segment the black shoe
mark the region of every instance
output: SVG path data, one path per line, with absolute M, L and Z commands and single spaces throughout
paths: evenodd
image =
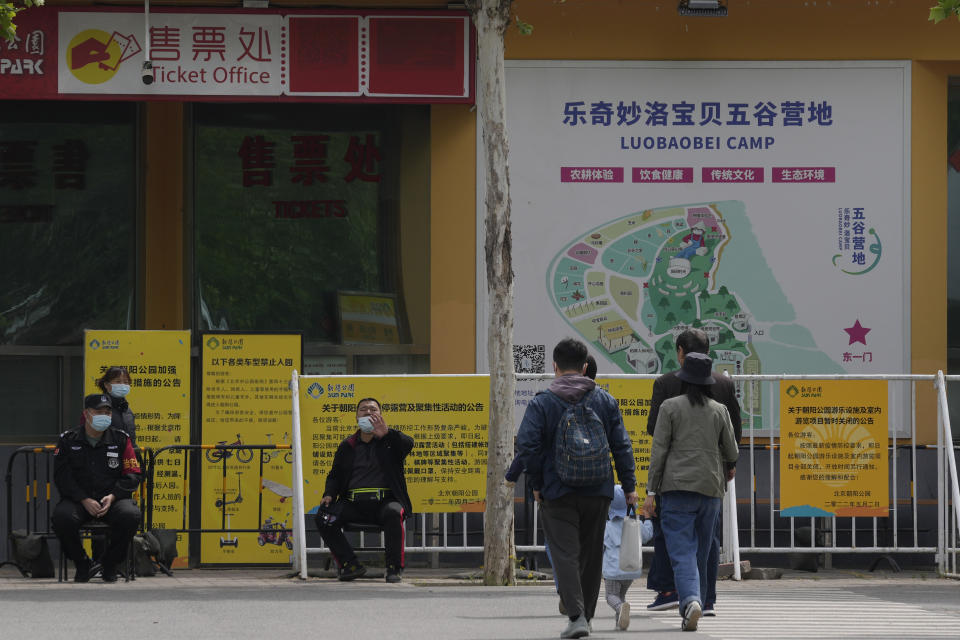
M 105 583 L 113 583 L 117 582 L 118 578 L 118 574 L 116 568 L 112 567 L 104 566 L 102 570 L 102 578 Z
M 401 570 L 400 570 L 393 566 L 389 566 L 386 572 L 385 581 L 388 583 L 398 583 L 402 582 Z
M 76 568 L 74 582 L 79 583 L 86 583 L 99 572 L 101 571 L 100 565 L 85 558 L 85 559 L 76 564 Z
M 363 576 L 366 574 L 366 567 L 356 562 L 346 563 L 341 567 L 338 578 L 341 581 L 350 581 Z

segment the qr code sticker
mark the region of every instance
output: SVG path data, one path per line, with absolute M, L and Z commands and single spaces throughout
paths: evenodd
M 515 345 L 513 347 L 514 368 L 516 373 L 536 373 L 541 374 L 545 372 L 545 345 Z

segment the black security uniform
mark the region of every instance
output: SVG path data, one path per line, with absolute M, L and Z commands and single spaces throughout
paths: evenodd
M 130 438 L 123 430 L 108 427 L 94 446 L 89 442 L 84 427 L 80 425 L 61 434 L 55 453 L 54 479 L 61 498 L 52 515 L 53 528 L 65 553 L 78 567 L 90 565 L 83 549 L 79 533 L 81 525 L 94 518 L 83 506 L 82 501 L 87 498 L 98 501 L 112 493 L 116 499 L 102 519 L 110 528 L 110 544 L 100 560 L 106 570 L 115 568 L 123 558 L 130 542 L 139 525 L 141 517 L 140 510 L 130 497 L 140 484 L 141 471 Z

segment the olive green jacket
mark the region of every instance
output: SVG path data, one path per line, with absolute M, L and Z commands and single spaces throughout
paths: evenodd
M 725 462 L 735 462 L 739 454 L 727 407 L 706 397 L 704 405 L 693 407 L 685 394 L 666 400 L 661 406 L 655 429 L 647 485 L 648 491 L 659 493 L 679 490 L 694 492 L 713 497 L 723 497 L 726 481 Z

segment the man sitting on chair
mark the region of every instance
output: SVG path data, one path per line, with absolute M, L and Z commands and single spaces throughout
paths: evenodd
M 339 580 L 346 581 L 363 576 L 367 570 L 358 560 L 343 532 L 343 526 L 352 523 L 374 524 L 383 528 L 385 540 L 386 582 L 400 583 L 404 560 L 404 520 L 412 511 L 404 474 L 404 460 L 414 446 L 413 439 L 397 430 L 388 428 L 381 414 L 380 403 L 372 397 L 359 400 L 356 411 L 358 430 L 340 443 L 335 454 L 332 467 L 327 477 L 321 507 L 316 519 L 321 536 L 339 566 Z
M 122 430 L 111 426 L 112 404 L 109 396 L 98 393 L 86 396 L 84 403 L 84 423 L 61 434 L 54 456 L 54 479 L 61 498 L 52 515 L 52 525 L 65 555 L 74 562 L 76 569 L 74 581 L 88 582 L 98 567 L 86 554 L 81 544 L 80 527 L 91 519 L 105 522 L 109 527 L 109 545 L 101 559 L 103 582 L 117 582 L 117 566 L 124 557 L 141 520 L 140 510 L 130 497 L 139 485 L 141 472 L 130 437 Z

